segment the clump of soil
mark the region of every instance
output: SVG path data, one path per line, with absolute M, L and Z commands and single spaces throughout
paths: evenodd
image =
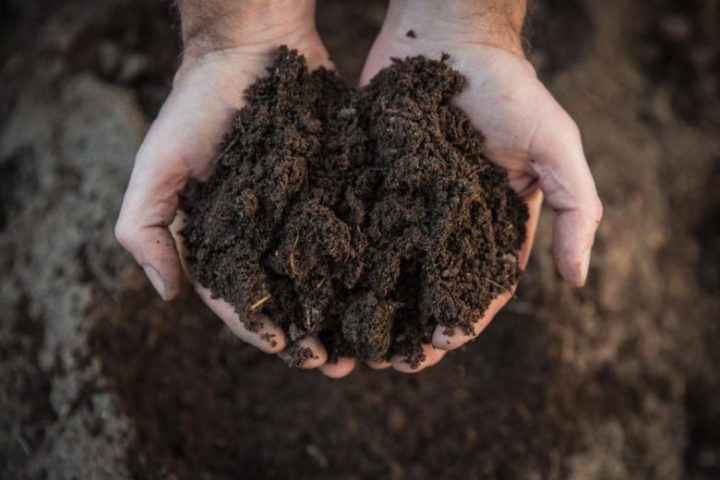
M 333 72 L 321 68 L 310 73 L 302 56 L 282 46 L 267 77 L 258 80 L 246 92 L 247 105 L 240 111 L 221 149 L 215 173 L 206 183 L 194 182 L 184 192 L 182 206 L 190 220 L 183 230 L 193 275 L 216 295 L 232 304 L 248 328 L 257 329 L 260 311 L 282 326 L 291 343 L 308 335 L 320 336 L 332 359 L 340 354 L 376 361 L 398 353 L 415 365 L 423 359 L 421 344 L 428 343 L 437 324 L 469 331 L 495 296 L 510 289 L 520 276 L 517 253 L 524 240 L 527 210 L 522 200 L 509 188 L 505 173 L 483 157 L 483 137 L 450 101 L 464 86 L 465 78 L 442 61 L 418 57 L 397 60 L 379 73 L 365 89 L 349 88 Z

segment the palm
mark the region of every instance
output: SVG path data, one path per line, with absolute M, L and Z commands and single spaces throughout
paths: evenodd
M 211 173 L 218 146 L 228 128 L 232 118 L 244 103 L 243 92 L 259 77 L 265 75 L 265 69 L 271 63 L 276 47 L 272 45 L 261 49 L 230 49 L 208 54 L 181 67 L 176 76 L 173 89 L 152 129 L 167 131 L 173 137 L 165 138 L 166 143 L 163 148 L 176 150 L 177 155 L 184 159 L 193 175 L 203 177 Z M 327 52 L 317 36 L 311 36 L 291 45 L 305 55 L 311 68 L 330 65 Z M 144 148 L 156 140 L 155 135 L 148 135 Z
M 455 98 L 454 103 L 468 115 L 477 129 L 483 132 L 486 137 L 488 158 L 508 171 L 511 185 L 519 193 L 526 193 L 534 179 L 531 163 L 533 151 L 543 148 L 539 141 L 544 124 L 567 124 L 571 121 L 538 79 L 533 68 L 528 61 L 513 54 L 494 47 L 474 45 L 426 43 L 419 39 L 389 39 L 381 35 L 374 45 L 361 76 L 361 84 L 367 83 L 380 69 L 388 65 L 391 57 L 402 58 L 421 54 L 438 59 L 444 52 L 450 55 L 448 63 L 466 76 L 468 83 L 463 92 Z

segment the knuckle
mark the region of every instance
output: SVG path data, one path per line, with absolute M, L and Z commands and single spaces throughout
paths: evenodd
M 114 228 L 114 233 L 115 237 L 119 244 L 125 248 L 125 249 L 130 250 L 135 240 L 135 236 L 134 230 L 128 225 L 126 221 L 119 219 Z
M 599 224 L 603 217 L 604 212 L 604 208 L 602 202 L 599 197 L 596 196 L 593 202 L 593 217 L 595 222 Z

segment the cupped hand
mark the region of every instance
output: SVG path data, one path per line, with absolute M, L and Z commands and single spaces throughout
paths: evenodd
M 312 16 L 315 4 L 309 0 L 299 2 L 300 8 L 292 9 L 281 0 L 265 2 L 226 3 L 246 18 L 244 29 L 210 28 L 205 32 L 204 25 L 223 26 L 231 15 L 221 15 L 209 22 L 201 15 L 182 15 L 186 46 L 184 58 L 174 80 L 173 90 L 140 147 L 115 233 L 121 244 L 134 255 L 161 296 L 168 301 L 178 295 L 183 275 L 181 238 L 171 235 L 181 227 L 182 212 L 178 212 L 179 196 L 189 179 L 207 179 L 212 172 L 218 148 L 237 110 L 243 106 L 243 91 L 266 70 L 278 45 L 286 44 L 305 55 L 311 68 L 329 64 L 328 56 L 315 31 Z M 370 54 L 361 78 L 364 84 L 392 58 L 423 54 L 438 59 L 443 52 L 450 55 L 449 63 L 468 78 L 468 86 L 455 102 L 486 135 L 488 157 L 507 170 L 512 187 L 525 198 L 529 206 L 528 239 L 520 254 L 521 266 L 525 265 L 530 252 L 543 195 L 557 213 L 554 230 L 554 254 L 559 271 L 571 284 L 582 285 L 586 278 L 592 243 L 602 210 L 584 155 L 577 126 L 537 79 L 517 44 L 489 41 L 500 37 L 476 37 L 466 33 L 473 30 L 428 16 L 392 16 L 394 6 L 404 3 L 400 0 L 393 0 L 389 17 Z M 247 331 L 231 305 L 211 297 L 210 292 L 193 283 L 201 298 L 239 337 L 267 352 L 282 352 L 288 343 L 281 329 L 265 317 L 260 331 Z M 507 293 L 497 298 L 477 323 L 473 335 L 468 337 L 457 331 L 447 336 L 445 326 L 439 326 L 433 338 L 433 345 L 425 345 L 426 360 L 414 371 L 402 357 L 369 365 L 374 368 L 392 367 L 404 372 L 419 371 L 438 362 L 447 350 L 456 348 L 481 332 L 512 294 Z M 304 367 L 319 367 L 326 375 L 337 378 L 352 372 L 356 360 L 344 358 L 333 364 L 326 363 L 327 352 L 315 337 L 301 340 L 315 355 Z M 265 5 L 272 15 L 247 21 L 250 4 Z M 408 29 L 415 29 L 416 38 L 405 36 Z M 278 22 L 278 11 L 291 20 Z M 205 5 L 201 2 L 178 2 L 182 5 Z
M 182 239 L 176 234 L 182 224 L 182 214 L 179 210 L 179 197 L 189 179 L 205 180 L 211 175 L 220 144 L 238 110 L 243 106 L 244 92 L 269 66 L 279 45 L 284 44 L 297 49 L 305 56 L 311 68 L 322 66 L 331 67 L 328 55 L 316 33 L 311 17 L 302 19 L 302 23 L 288 20 L 287 25 L 275 20 L 265 22 L 266 28 L 256 28 L 252 36 L 245 31 L 237 43 L 227 36 L 205 35 L 199 32 L 186 42 L 183 61 L 175 76 L 172 91 L 147 134 L 137 155 L 116 228 L 116 237 L 144 269 L 150 281 L 164 300 L 171 300 L 179 294 L 185 268 L 182 251 Z M 195 289 L 204 302 L 218 315 L 237 336 L 265 352 L 282 354 L 288 343 L 281 328 L 265 317 L 260 331 L 251 331 L 246 328 L 232 306 L 221 299 L 213 298 L 208 290 L 193 281 Z M 317 339 L 308 337 L 300 341 L 301 346 L 310 348 L 314 355 L 302 367 L 315 368 L 324 365 L 327 359 L 325 348 Z M 353 363 L 349 359 L 323 368 L 331 375 Z
M 526 200 L 530 214 L 527 227 L 527 239 L 519 255 L 521 268 L 525 268 L 533 242 L 543 197 L 555 212 L 553 232 L 553 252 L 556 265 L 563 278 L 573 286 L 582 286 L 586 280 L 595 233 L 602 215 L 602 206 L 584 154 L 579 129 L 573 120 L 538 79 L 535 71 L 522 52 L 518 34 L 490 28 L 483 33 L 481 27 L 467 28 L 457 22 L 465 22 L 464 16 L 441 18 L 419 12 L 408 12 L 406 6 L 394 7 L 404 2 L 392 2 L 387 20 L 373 46 L 361 75 L 361 84 L 367 84 L 377 72 L 391 63 L 391 59 L 420 55 L 438 59 L 445 53 L 449 54 L 448 64 L 466 77 L 468 86 L 453 101 L 486 137 L 486 153 L 489 159 L 506 170 L 511 187 Z M 414 369 L 402 357 L 394 357 L 389 362 L 369 363 L 372 368 L 386 368 L 390 366 L 402 372 L 415 372 L 437 363 L 447 351 L 457 348 L 479 335 L 497 313 L 512 297 L 511 291 L 496 298 L 475 325 L 472 335 L 466 335 L 459 329 L 448 329 L 442 324 L 435 329 L 431 345 L 424 346 L 426 360 Z

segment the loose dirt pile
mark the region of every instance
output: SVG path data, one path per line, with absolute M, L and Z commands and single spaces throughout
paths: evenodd
M 414 365 L 423 359 L 420 345 L 429 342 L 437 324 L 469 331 L 493 298 L 515 285 L 520 272 L 516 255 L 525 238 L 526 205 L 508 186 L 506 174 L 483 157 L 483 137 L 449 100 L 463 89 L 465 79 L 444 62 L 418 57 L 395 61 L 361 91 L 347 86 L 332 72 L 320 69 L 309 73 L 304 58 L 283 46 L 266 78 L 260 79 L 246 91 L 247 100 L 221 150 L 214 176 L 206 183 L 192 183 L 182 199 L 190 220 L 183 230 L 193 275 L 216 295 L 231 303 L 249 328 L 258 329 L 257 312 L 266 314 L 283 328 L 292 343 L 308 335 L 319 335 L 332 358 L 342 354 L 377 361 L 401 353 Z

